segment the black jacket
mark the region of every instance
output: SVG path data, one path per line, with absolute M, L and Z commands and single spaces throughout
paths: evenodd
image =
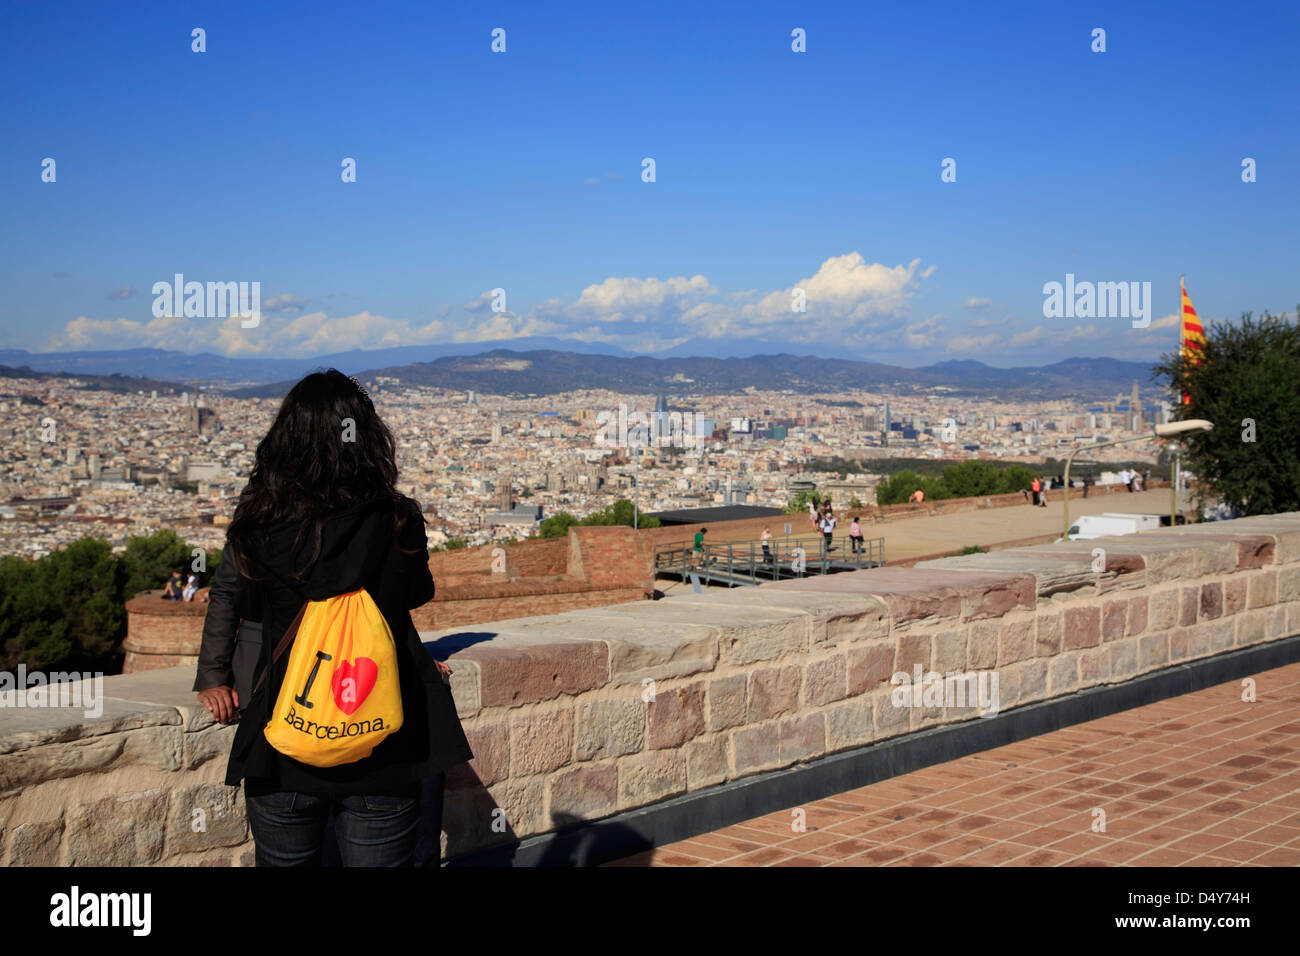
M 330 517 L 323 528 L 320 557 L 302 584 L 292 578 L 292 569 L 306 566 L 313 549 L 310 527 L 291 567 L 290 553 L 299 524 L 291 519 L 272 525 L 245 540 L 245 552 L 259 581 L 237 574 L 229 557 L 221 562 L 211 588 L 194 690 L 234 683 L 242 709 L 225 781 L 233 786 L 245 779 L 248 794 L 279 790 L 347 795 L 408 792 L 413 783 L 473 758 L 450 693 L 411 622 L 409 610 L 432 600 L 435 588 L 428 567 L 427 537 L 417 511 L 403 526 L 400 542 L 394 536 L 394 504 L 383 498 L 372 498 Z M 379 744 L 368 758 L 334 768 L 315 768 L 277 753 L 262 734 L 291 654 L 287 650 L 255 693 L 250 689 L 303 603 L 353 591 L 364 587 L 378 606 L 395 638 L 404 716 L 402 728 Z

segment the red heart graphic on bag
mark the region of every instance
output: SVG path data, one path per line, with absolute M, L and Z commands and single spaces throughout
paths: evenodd
M 361 705 L 373 689 L 379 672 L 376 664 L 371 658 L 361 657 L 352 662 L 342 661 L 336 668 L 331 679 L 331 687 L 336 705 L 347 715 L 353 714 Z

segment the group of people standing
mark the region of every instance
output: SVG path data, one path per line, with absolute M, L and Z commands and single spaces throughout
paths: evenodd
M 1035 475 L 1032 480 L 1030 488 L 1025 493 L 1027 498 L 1032 494 L 1032 504 L 1036 506 L 1046 507 L 1047 503 L 1046 492 L 1049 485 L 1047 481 L 1040 476 Z
M 1126 468 L 1119 473 L 1120 481 L 1128 487 L 1129 492 L 1140 491 L 1147 487 L 1150 473 L 1149 470 L 1140 472 Z

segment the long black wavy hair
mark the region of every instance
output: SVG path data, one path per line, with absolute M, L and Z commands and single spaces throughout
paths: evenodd
M 372 400 L 356 380 L 333 368 L 307 375 L 290 390 L 280 406 L 276 419 L 256 449 L 255 464 L 228 529 L 226 549 L 240 574 L 255 580 L 249 560 L 253 533 L 290 518 L 300 522 L 291 552 L 292 575 L 302 582 L 319 559 L 324 524 L 332 514 L 375 497 L 389 498 L 394 504 L 395 536 L 410 518 L 424 519 L 417 503 L 396 491 L 397 473 L 394 436 L 375 410 Z M 308 562 L 299 569 L 296 557 L 309 539 L 312 546 Z

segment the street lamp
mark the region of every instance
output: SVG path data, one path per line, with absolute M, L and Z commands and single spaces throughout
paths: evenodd
M 1154 426 L 1152 434 L 1103 442 L 1079 447 L 1070 453 L 1066 460 L 1064 476 L 1064 522 L 1063 537 L 1068 541 L 1070 524 L 1069 513 L 1069 491 L 1070 487 L 1069 474 L 1073 459 L 1078 452 L 1139 441 L 1174 438 L 1193 433 L 1201 433 L 1211 431 L 1214 425 L 1206 419 L 1188 419 Z

